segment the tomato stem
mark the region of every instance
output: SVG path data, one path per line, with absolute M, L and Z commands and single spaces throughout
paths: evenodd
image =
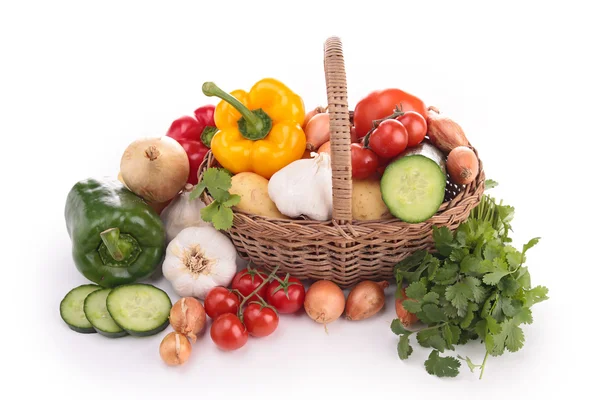
M 394 119 L 398 117 L 402 116 L 406 113 L 403 112 L 402 104 L 400 102 L 400 106 L 396 105 L 395 108 L 394 112 L 392 114 L 381 119 L 375 120 L 373 122 L 373 127 L 367 134 L 371 133 L 374 129 L 378 127 L 380 123 L 386 120 L 390 119 Z
M 240 304 L 239 308 L 240 320 L 242 316 L 242 311 L 243 307 L 247 301 L 255 295 L 261 299 L 263 302 L 264 300 L 259 296 L 261 295 L 257 295 L 261 288 L 268 284 L 276 274 L 276 273 L 279 268 L 280 267 L 276 266 L 268 277 L 252 292 L 247 296 L 245 296 Z

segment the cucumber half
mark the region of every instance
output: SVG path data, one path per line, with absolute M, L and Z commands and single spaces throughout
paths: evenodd
M 117 325 L 108 312 L 106 304 L 106 300 L 112 289 L 106 288 L 107 289 L 98 290 L 91 293 L 87 296 L 84 302 L 84 312 L 87 319 L 98 333 L 111 338 L 116 338 L 128 335 L 128 333 L 118 325 Z
M 94 284 L 85 284 L 77 287 L 71 290 L 63 299 L 60 304 L 60 315 L 64 322 L 73 330 L 80 333 L 96 333 L 96 331 L 86 317 L 84 310 L 84 302 L 87 296 L 91 293 L 103 289 L 99 286 Z
M 148 336 L 156 334 L 164 330 L 169 324 L 169 316 L 172 305 L 170 298 L 164 291 L 150 284 L 126 284 L 113 289 L 108 295 L 106 301 L 107 310 L 114 321 L 122 328 L 132 336 Z
M 418 148 L 412 149 L 395 160 L 386 168 L 381 180 L 381 190 L 383 200 L 393 215 L 406 222 L 413 223 L 423 222 L 435 215 L 444 199 L 446 184 L 446 175 L 443 159 L 438 150 L 428 143 L 424 143 Z

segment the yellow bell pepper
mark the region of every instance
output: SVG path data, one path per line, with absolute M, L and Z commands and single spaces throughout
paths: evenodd
M 205 82 L 202 88 L 204 94 L 208 96 L 216 96 L 222 99 L 216 107 L 214 115 L 215 124 L 218 130 L 211 140 L 211 150 L 217 161 L 225 168 L 235 174 L 242 172 L 254 172 L 268 179 L 277 171 L 303 156 L 306 145 L 306 136 L 301 126 L 304 120 L 305 112 L 303 100 L 282 83 L 272 78 L 266 78 L 256 83 L 249 91 L 237 90 L 229 94 L 220 89 L 213 82 Z

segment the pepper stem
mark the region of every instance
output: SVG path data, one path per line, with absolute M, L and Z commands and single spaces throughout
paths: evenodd
M 262 139 L 267 136 L 271 129 L 272 125 L 272 119 L 261 109 L 255 110 L 251 110 L 233 96 L 219 88 L 214 82 L 205 82 L 202 87 L 202 90 L 205 95 L 211 97 L 216 96 L 229 104 L 237 110 L 243 116 L 238 122 L 238 127 L 243 137 L 250 140 L 257 140 Z
M 100 236 L 108 251 L 108 252 L 113 259 L 117 261 L 121 261 L 128 257 L 134 249 L 132 243 L 126 240 L 121 239 L 120 234 L 119 228 L 110 228 L 100 233 Z

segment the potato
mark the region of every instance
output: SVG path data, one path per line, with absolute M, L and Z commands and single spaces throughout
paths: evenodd
M 257 174 L 250 172 L 244 172 L 234 175 L 231 180 L 233 184 L 229 190 L 230 194 L 236 194 L 240 196 L 242 200 L 233 208 L 246 213 L 274 218 L 289 219 L 289 218 L 280 213 L 275 204 L 270 198 L 268 194 L 268 185 L 269 181 L 265 178 Z
M 376 220 L 389 218 L 391 214 L 382 199 L 379 179 L 375 178 L 370 178 L 362 180 L 353 179 L 352 206 L 352 211 L 353 219 L 358 220 Z

